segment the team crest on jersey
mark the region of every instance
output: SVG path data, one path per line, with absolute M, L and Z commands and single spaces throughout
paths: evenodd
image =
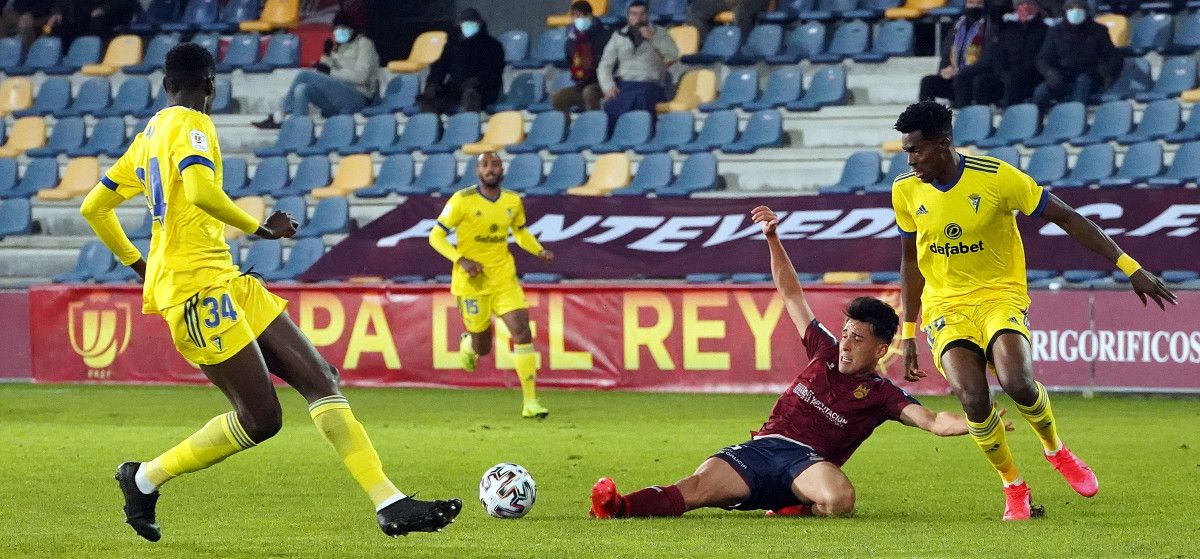
M 968 199 L 974 209 L 975 213 L 978 213 L 979 207 L 981 200 L 981 196 L 975 193 L 969 195 Z
M 928 212 L 923 204 L 922 203 L 914 214 L 918 216 L 923 215 L 927 215 Z
M 870 388 L 864 385 L 859 384 L 853 392 L 853 396 L 857 399 L 862 399 L 866 397 L 870 392 Z
M 192 130 L 189 135 L 192 147 L 198 151 L 205 152 L 209 151 L 209 142 L 207 136 L 202 131 L 196 130 Z
M 218 351 L 223 351 L 223 343 L 220 335 L 213 335 L 210 339 L 215 347 L 216 347 Z

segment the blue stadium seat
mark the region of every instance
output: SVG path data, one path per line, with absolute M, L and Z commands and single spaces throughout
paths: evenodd
M 108 272 L 100 272 L 93 275 L 92 279 L 98 283 L 108 284 L 129 283 L 136 283 L 141 281 L 139 276 L 130 267 L 122 265 L 113 258 L 115 264 Z M 148 255 L 150 246 L 150 239 L 146 238 L 133 241 L 133 245 L 144 258 Z
M 1121 70 L 1111 86 L 1101 94 L 1093 96 L 1093 101 L 1107 102 L 1134 98 L 1137 94 L 1148 91 L 1154 86 L 1149 62 L 1141 58 L 1124 58 Z
M 81 147 L 85 140 L 85 121 L 79 117 L 59 119 L 52 128 L 45 146 L 38 148 L 29 149 L 25 152 L 26 156 L 35 158 L 42 157 L 53 157 Z
M 896 7 L 901 4 L 901 0 L 860 0 L 856 9 L 851 9 L 840 14 L 843 19 L 858 19 L 873 20 L 882 18 L 884 14 L 888 9 Z M 908 21 L 906 20 L 893 20 L 896 21 Z
M 730 282 L 736 284 L 751 284 L 770 283 L 772 280 L 772 276 L 768 273 L 752 272 L 754 273 L 741 272 L 743 273 L 735 273 L 730 275 Z
M 241 267 L 241 253 L 240 244 L 236 240 L 231 243 L 228 240 L 226 243 L 229 248 L 231 259 L 231 263 L 236 267 Z
M 1107 276 L 1107 272 L 1095 270 L 1077 269 L 1064 270 L 1062 276 L 1063 280 L 1069 283 L 1076 284 L 1091 284 L 1098 281 L 1104 280 Z
M 561 142 L 566 134 L 566 117 L 563 113 L 556 111 L 550 111 L 537 114 L 532 123 L 530 129 L 523 142 L 506 147 L 506 151 L 512 154 L 535 153 L 547 147 Z
M 7 198 L 6 194 L 16 188 L 18 180 L 18 170 L 17 159 L 13 158 L 0 158 L 0 199 Z
M 355 196 L 361 198 L 381 198 L 393 193 L 400 193 L 412 186 L 414 177 L 414 164 L 411 156 L 407 154 L 396 154 L 385 158 L 382 163 L 378 174 L 373 185 L 367 188 L 359 189 L 354 192 Z
M 894 180 L 901 174 L 912 170 L 908 163 L 908 153 L 901 151 L 892 155 L 889 161 L 888 168 L 882 179 L 872 184 L 869 184 L 864 187 L 865 192 L 872 193 L 890 193 Z M 822 189 L 820 193 L 851 193 L 859 189 L 859 186 L 846 186 L 834 185 L 830 190 Z
M 686 14 L 686 0 L 658 0 L 651 3 L 650 10 L 650 16 L 654 22 L 660 25 L 664 25 L 673 24 L 677 25 L 685 22 Z
M 1086 122 L 1086 108 L 1082 103 L 1076 102 L 1058 103 L 1051 108 L 1047 117 L 1045 126 L 1037 136 L 1023 140 L 1023 144 L 1028 147 L 1037 147 L 1054 144 L 1059 144 L 1075 137 L 1082 135 Z
M 202 33 L 193 36 L 190 42 L 194 43 L 206 49 L 213 56 L 214 60 L 218 60 L 221 38 L 220 34 L 214 33 Z
M 772 71 L 760 95 L 754 100 L 743 104 L 742 109 L 749 112 L 780 108 L 789 103 L 797 101 L 803 93 L 803 76 L 800 70 L 794 67 L 781 67 Z
M 523 283 L 537 284 L 538 283 L 560 283 L 563 277 L 562 274 L 541 272 L 530 272 L 522 275 L 521 279 Z
M 527 59 L 529 54 L 529 37 L 527 32 L 523 30 L 518 29 L 506 31 L 498 37 L 504 50 L 506 64 L 512 64 Z
M 680 145 L 675 149 L 681 153 L 693 153 L 706 152 L 716 149 L 722 145 L 730 143 L 736 139 L 738 131 L 738 122 L 737 115 L 731 110 L 713 112 L 708 115 L 695 139 L 688 143 Z
M 288 213 L 297 223 L 297 230 L 306 228 L 308 221 L 307 204 L 304 196 L 294 195 L 289 196 L 284 196 L 277 199 L 268 214 L 269 215 L 277 211 L 282 211 Z
M 992 111 L 989 105 L 973 105 L 960 109 L 955 117 L 953 125 L 953 137 L 956 144 L 966 146 L 974 145 L 991 136 L 993 131 L 992 122 Z
M 127 140 L 124 120 L 120 117 L 108 117 L 98 121 L 93 127 L 91 134 L 82 146 L 67 150 L 66 154 L 70 157 L 95 157 L 101 155 L 108 155 L 112 157 L 118 157 L 123 153 L 121 149 Z
M 1167 58 L 1163 64 L 1159 77 L 1150 91 L 1134 94 L 1136 101 L 1145 102 L 1179 96 L 1182 92 L 1194 88 L 1197 80 L 1197 67 L 1195 58 L 1190 55 Z
M 448 153 L 440 153 L 429 156 L 424 162 L 413 186 L 417 192 L 426 193 L 436 192 L 446 188 L 453 184 L 457 176 L 457 164 L 453 155 Z
M 312 144 L 314 137 L 314 124 L 310 117 L 303 115 L 292 115 L 284 121 L 274 144 L 269 147 L 259 148 L 253 151 L 259 157 L 283 156 L 297 151 Z
M 826 29 L 823 24 L 816 22 L 809 22 L 797 27 L 787 35 L 782 52 L 776 55 L 767 57 L 766 62 L 773 65 L 796 64 L 802 60 L 808 59 L 825 51 Z
M 248 165 L 246 159 L 239 157 L 223 157 L 223 176 L 222 186 L 223 190 L 232 197 L 243 196 L 242 191 L 246 188 L 248 181 Z
M 758 74 L 756 69 L 734 69 L 726 77 L 719 91 L 719 95 L 715 100 L 699 105 L 698 109 L 703 112 L 708 112 L 731 109 L 739 107 L 745 103 L 753 100 L 758 95 Z
M 478 181 L 477 170 L 478 158 L 480 156 L 476 155 L 469 158 L 464 166 L 461 174 L 457 174 L 457 179 L 450 185 L 439 190 L 438 193 L 448 197 L 460 190 L 476 185 Z
M 520 110 L 524 110 L 535 103 L 542 101 L 545 97 L 543 74 L 539 73 L 523 73 L 514 77 L 508 89 L 498 98 L 496 102 L 487 108 L 489 112 L 498 112 Z
M 718 164 L 716 156 L 710 152 L 692 154 L 684 161 L 674 181 L 655 193 L 660 197 L 685 197 L 696 192 L 713 190 L 719 187 L 721 179 L 718 170 Z
M 819 192 L 823 194 L 838 193 L 850 193 L 880 182 L 881 176 L 881 158 L 879 153 L 875 151 L 859 151 L 852 154 L 845 162 L 840 178 L 836 183 L 820 188 Z
M 15 198 L 0 202 L 0 239 L 9 236 L 19 236 L 31 234 L 34 226 L 30 201 L 24 198 Z
M 1190 111 L 1189 116 L 1182 129 L 1177 132 L 1168 135 L 1163 139 L 1170 143 L 1183 143 L 1200 140 L 1200 111 L 1195 110 L 1194 106 Z
M 452 153 L 460 148 L 464 144 L 476 142 L 480 139 L 481 119 L 478 112 L 462 112 L 451 116 L 447 121 L 444 133 L 439 141 L 433 144 L 419 147 L 421 151 L 427 154 L 440 153 Z
M 656 153 L 645 156 L 638 164 L 636 171 L 627 187 L 614 190 L 611 194 L 615 196 L 643 196 L 667 187 L 672 181 L 674 177 L 673 166 L 673 159 L 667 153 Z
M 905 20 L 891 20 L 880 25 L 876 32 L 873 45 L 869 51 L 853 56 L 854 61 L 864 63 L 883 62 L 894 56 L 904 56 L 911 55 L 913 50 L 913 27 L 912 22 Z
M 355 125 L 354 116 L 347 114 L 339 114 L 326 119 L 319 136 L 314 144 L 310 146 L 299 148 L 296 152 L 299 156 L 324 155 L 337 151 L 339 146 L 347 146 L 353 144 L 355 140 Z
M 900 274 L 896 271 L 885 271 L 883 272 L 874 272 L 870 273 L 870 282 L 876 284 L 898 284 L 900 281 Z
M 818 68 L 811 81 L 807 90 L 800 100 L 784 105 L 788 111 L 796 111 L 807 112 L 819 110 L 820 107 L 845 104 L 848 100 L 849 96 L 846 84 L 846 70 L 841 66 Z
M 402 153 L 411 153 L 420 149 L 425 146 L 434 145 L 438 140 L 441 133 L 441 121 L 436 113 L 420 113 L 408 119 L 398 137 L 395 143 L 380 150 L 382 154 L 387 155 Z
M 540 69 L 547 65 L 561 66 L 565 64 L 565 53 L 566 33 L 565 28 L 551 28 L 541 34 L 528 59 L 511 62 L 512 67 L 518 69 Z
M 288 33 L 279 33 L 271 36 L 266 50 L 260 62 L 247 65 L 242 68 L 243 72 L 250 73 L 268 73 L 278 69 L 289 68 L 295 68 L 299 66 L 300 52 L 300 42 L 298 36 Z
M 99 37 L 89 35 L 76 38 L 71 44 L 66 54 L 60 63 L 43 70 L 47 75 L 68 75 L 79 71 L 84 65 L 98 63 L 101 53 L 101 42 Z
M 45 79 L 34 98 L 34 102 L 30 108 L 13 112 L 12 117 L 17 118 L 28 116 L 44 116 L 63 109 L 69 105 L 71 100 L 70 83 L 66 78 L 54 77 Z
M 1112 101 L 1101 105 L 1095 112 L 1091 125 L 1087 132 L 1081 136 L 1070 139 L 1069 143 L 1074 146 L 1083 146 L 1113 140 L 1129 132 L 1132 126 L 1133 112 L 1132 107 L 1128 101 Z
M 237 31 L 241 22 L 257 19 L 261 11 L 261 0 L 229 0 L 221 10 L 216 22 L 201 24 L 201 30 L 207 32 L 231 33 Z
M 380 114 L 369 118 L 365 124 L 361 135 L 350 144 L 344 144 L 335 150 L 342 156 L 348 155 L 378 152 L 396 141 L 397 133 L 397 124 L 395 118 L 390 114 Z
M 1029 103 L 1008 106 L 1004 111 L 999 125 L 993 134 L 976 142 L 977 146 L 981 148 L 991 148 L 1018 144 L 1024 139 L 1034 137 L 1038 132 L 1040 117 L 1037 105 Z
M 119 87 L 111 105 L 93 112 L 93 116 L 100 118 L 109 117 L 128 116 L 146 108 L 151 102 L 151 88 L 148 80 L 143 77 L 132 76 L 125 79 Z
M 1004 146 L 990 149 L 987 154 L 987 155 L 1001 160 L 1019 169 L 1020 167 L 1020 154 L 1016 148 L 1011 146 Z
M 630 111 L 621 115 L 615 124 L 612 136 L 608 141 L 595 145 L 589 146 L 593 153 L 611 153 L 625 151 L 648 141 L 651 134 L 652 122 L 650 113 L 646 111 Z
M 1165 174 L 1146 180 L 1147 185 L 1157 187 L 1181 187 L 1200 180 L 1200 142 L 1193 141 L 1181 145 L 1175 153 L 1171 164 Z
M 569 72 L 557 72 L 554 76 L 552 81 L 545 89 L 547 93 L 545 98 L 541 101 L 530 105 L 526 110 L 532 113 L 542 113 L 555 110 L 549 99 L 557 92 L 568 87 L 573 87 L 574 83 Z
M 1163 148 L 1158 142 L 1147 141 L 1132 145 L 1126 153 L 1120 168 L 1114 176 L 1099 181 L 1100 187 L 1123 187 L 1142 183 L 1152 177 L 1159 175 L 1163 170 Z
M 526 195 L 558 195 L 564 193 L 569 189 L 583 184 L 586 180 L 586 166 L 584 158 L 579 153 L 568 153 L 559 156 L 553 162 L 551 168 L 543 182 L 537 186 L 526 190 Z
M 181 14 L 182 4 L 177 0 L 150 0 L 149 4 L 133 18 L 129 26 L 130 31 L 137 34 L 151 34 L 158 30 L 160 25 L 166 22 L 177 21 Z
M 388 278 L 391 282 L 399 284 L 423 284 L 428 281 L 425 276 L 417 275 L 402 274 Z
M 1024 171 L 1039 184 L 1047 185 L 1066 176 L 1067 170 L 1067 152 L 1061 144 L 1051 144 L 1036 148 L 1032 154 Z
M 352 225 L 349 212 L 349 201 L 343 197 L 332 197 L 320 200 L 316 205 L 306 228 L 297 231 L 296 238 L 320 237 L 327 234 L 335 234 L 350 233 Z
M 250 246 L 245 257 L 242 261 L 241 269 L 246 272 L 255 272 L 266 277 L 266 274 L 273 273 L 279 270 L 282 265 L 282 243 L 278 240 L 263 240 L 254 241 Z
M 7 68 L 19 66 L 22 61 L 23 47 L 20 39 L 15 37 L 0 38 L 0 68 Z
M 1179 130 L 1181 122 L 1181 107 L 1179 101 L 1175 99 L 1162 99 L 1148 104 L 1144 110 L 1141 119 L 1133 132 L 1118 137 L 1116 142 L 1126 145 L 1161 139 Z
M 58 65 L 62 54 L 62 43 L 60 37 L 50 36 L 42 36 L 34 41 L 26 54 L 23 64 L 13 67 L 5 68 L 4 73 L 11 76 L 16 75 L 31 75 L 39 71 L 43 71 Z
M 1074 166 L 1067 177 L 1051 182 L 1050 185 L 1056 189 L 1063 188 L 1079 188 L 1098 183 L 1100 180 L 1111 177 L 1115 170 L 1115 153 L 1113 147 L 1106 143 L 1088 145 L 1079 153 Z
M 1136 19 L 1132 26 L 1129 46 L 1122 49 L 1128 54 L 1141 56 L 1149 52 L 1161 52 L 1165 50 L 1171 39 L 1171 25 L 1172 21 L 1170 15 L 1158 13 L 1159 14 L 1148 14 Z
M 182 15 L 178 20 L 165 22 L 160 25 L 159 29 L 165 32 L 194 32 L 202 29 L 203 25 L 216 22 L 219 14 L 220 4 L 219 0 L 188 0 Z
M 503 184 L 504 188 L 518 192 L 522 192 L 541 183 L 543 179 L 544 162 L 537 153 L 522 153 L 515 156 L 509 163 L 505 172 Z
M 216 66 L 217 73 L 227 73 L 251 65 L 258 61 L 260 38 L 258 33 L 240 33 L 233 36 L 230 40 L 224 56 Z
M 1172 39 L 1164 54 L 1177 55 L 1188 55 L 1200 50 L 1200 12 L 1183 12 L 1174 17 Z
M 721 151 L 732 154 L 747 154 L 756 152 L 759 148 L 783 146 L 786 142 L 786 137 L 783 132 L 782 119 L 780 113 L 772 108 L 751 114 L 744 130 L 737 141 L 720 145 Z
M 287 185 L 271 193 L 276 198 L 293 195 L 306 195 L 314 189 L 326 186 L 331 182 L 331 175 L 330 162 L 324 154 L 304 157 L 300 162 Z
M 689 284 L 710 284 L 723 283 L 729 279 L 729 274 L 717 273 L 690 273 L 685 276 L 685 282 Z
M 59 168 L 56 159 L 50 158 L 34 158 L 26 165 L 24 174 L 16 187 L 5 192 L 0 192 L 0 198 L 26 198 L 35 195 L 38 191 L 56 186 L 59 181 Z
M 775 9 L 763 12 L 758 15 L 758 21 L 768 23 L 785 24 L 789 24 L 796 21 L 800 13 L 806 10 L 810 10 L 814 4 L 814 0 L 780 0 L 776 2 Z
M 856 9 L 858 4 L 858 0 L 816 0 L 815 4 L 811 9 L 799 12 L 799 19 L 807 21 L 830 21 L 841 18 L 843 12 L 847 12 Z
M 863 54 L 867 49 L 871 34 L 869 26 L 864 21 L 852 20 L 840 24 L 835 31 L 828 47 L 825 52 L 811 57 L 813 63 L 836 63 L 855 56 Z
M 1200 279 L 1200 273 L 1190 270 L 1163 270 L 1161 277 L 1166 283 L 1172 284 L 1176 284 L 1188 282 L 1194 282 Z
M 608 116 L 604 111 L 597 110 L 582 113 L 576 117 L 564 141 L 550 145 L 546 149 L 553 154 L 575 153 L 589 148 L 604 142 L 607 137 Z
M 277 156 L 261 159 L 257 165 L 253 176 L 244 191 L 244 195 L 255 195 L 264 196 L 280 190 L 288 183 L 289 177 L 288 163 L 285 157 Z
M 727 65 L 753 65 L 779 53 L 782 47 L 783 30 L 781 26 L 774 24 L 760 24 L 752 29 L 747 39 L 736 54 L 726 60 Z
M 210 114 L 227 114 L 239 112 L 239 104 L 232 96 L 232 82 L 228 79 L 216 79 L 216 87 L 211 107 Z
M 634 146 L 634 153 L 647 154 L 665 152 L 691 142 L 695 134 L 694 127 L 694 113 L 690 111 L 673 111 L 660 116 L 656 123 L 654 135 L 648 142 Z
M 361 113 L 366 116 L 371 116 L 401 112 L 407 113 L 406 109 L 415 109 L 417 96 L 420 88 L 419 75 L 415 73 L 398 74 L 389 81 L 382 96 L 378 102 L 363 109 Z
M 111 98 L 111 85 L 106 77 L 95 77 L 86 80 L 80 87 L 71 105 L 63 109 L 54 112 L 55 118 L 80 117 L 98 112 L 104 109 L 109 105 Z
M 741 35 L 738 27 L 730 25 L 720 25 L 712 28 L 705 38 L 698 54 L 681 56 L 681 62 L 687 64 L 706 65 L 724 61 L 736 54 L 741 44 Z
M 937 19 L 942 18 L 956 18 L 960 16 L 964 9 L 965 0 L 949 0 L 946 5 L 939 8 L 935 8 L 927 11 L 926 13 L 929 17 Z
M 165 89 L 160 89 L 158 93 L 148 107 L 134 112 L 133 116 L 140 119 L 148 119 L 167 106 L 169 102 L 168 96 Z
M 114 257 L 99 240 L 92 240 L 86 242 L 80 249 L 75 265 L 72 271 L 54 275 L 50 280 L 54 283 L 82 283 L 92 278 L 92 269 L 110 268 Z

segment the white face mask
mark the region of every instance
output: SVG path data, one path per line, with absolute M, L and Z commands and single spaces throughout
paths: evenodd
M 1065 15 L 1068 22 L 1074 25 L 1082 24 L 1086 17 L 1086 10 L 1075 8 L 1066 11 Z
M 592 23 L 592 18 L 588 17 L 583 17 L 579 18 L 574 18 L 574 24 L 575 28 L 581 32 L 585 32 L 591 27 Z
M 339 27 L 334 30 L 333 36 L 335 41 L 339 44 L 344 44 L 348 42 L 351 38 L 352 34 L 351 30 L 343 27 Z
M 465 21 L 460 24 L 461 31 L 464 37 L 468 38 L 472 37 L 479 32 L 480 28 L 479 22 L 471 21 Z

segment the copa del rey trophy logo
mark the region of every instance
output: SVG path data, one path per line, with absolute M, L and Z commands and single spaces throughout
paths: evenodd
M 114 361 L 127 347 L 130 339 L 132 326 L 130 305 L 126 302 L 112 302 L 105 296 L 94 296 L 85 300 L 69 304 L 68 332 L 72 349 L 81 357 L 88 368 L 93 370 L 108 368 Z

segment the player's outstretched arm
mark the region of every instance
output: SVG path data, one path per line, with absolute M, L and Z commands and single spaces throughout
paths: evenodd
M 785 303 L 785 307 L 802 336 L 814 319 L 814 315 L 805 297 L 795 269 L 776 232 L 779 221 L 778 215 L 766 206 L 760 206 L 752 210 L 753 221 L 762 225 L 763 233 L 767 240 L 771 258 L 771 269 L 774 282 Z
M 1122 251 L 1116 243 L 1093 222 L 1079 213 L 1053 194 L 1047 193 L 1047 202 L 1042 214 L 1045 219 L 1059 226 L 1079 244 L 1112 262 L 1130 277 L 1132 287 L 1145 306 L 1149 296 L 1161 309 L 1165 309 L 1164 302 L 1177 305 L 1177 298 L 1158 277 L 1143 268 L 1131 257 Z
M 114 190 L 103 184 L 97 184 L 84 200 L 80 209 L 81 214 L 98 237 L 119 260 L 122 264 L 133 268 L 143 280 L 145 276 L 145 262 L 141 254 L 129 239 L 120 224 L 113 210 L 127 199 L 126 194 L 136 193 L 137 189 L 122 189 Z
M 918 266 L 916 241 L 915 236 L 901 235 L 902 259 L 900 268 L 901 286 L 901 298 L 903 305 L 903 321 L 901 345 L 904 358 L 905 379 L 910 382 L 915 382 L 927 375 L 919 369 L 917 349 L 915 339 L 915 330 L 920 308 L 920 298 L 924 288 L 925 280 Z
M 960 436 L 968 433 L 966 418 L 961 415 L 950 412 L 936 412 L 920 404 L 910 404 L 901 411 L 900 421 L 904 424 L 922 429 L 938 436 Z M 1010 421 L 1003 420 L 1005 431 L 1011 431 L 1015 428 Z M 1003 417 L 1007 411 L 1001 407 L 997 414 Z

